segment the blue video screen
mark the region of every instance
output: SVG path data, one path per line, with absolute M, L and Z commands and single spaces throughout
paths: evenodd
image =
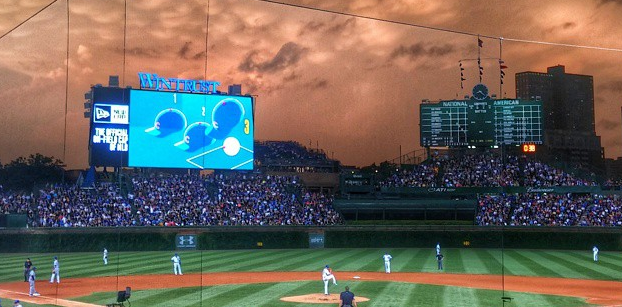
M 254 131 L 252 98 L 247 96 L 206 95 L 186 93 L 131 90 L 129 109 L 129 154 L 128 167 L 139 167 L 252 170 L 254 155 L 253 140 Z

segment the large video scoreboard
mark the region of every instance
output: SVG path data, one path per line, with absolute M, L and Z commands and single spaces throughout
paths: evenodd
M 128 89 L 100 87 L 93 87 L 92 92 L 93 103 L 92 108 L 90 139 L 90 164 L 96 166 L 182 168 L 207 169 L 230 169 L 249 170 L 253 168 L 254 150 L 253 99 L 249 96 L 236 96 Z
M 494 100 L 487 97 L 480 99 L 441 101 L 437 103 L 420 104 L 420 146 L 425 147 L 497 146 L 502 145 L 541 144 L 543 139 L 542 112 L 542 105 L 540 101 L 528 101 L 513 99 L 502 99 Z

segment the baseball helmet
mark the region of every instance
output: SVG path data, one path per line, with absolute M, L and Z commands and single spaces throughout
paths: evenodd
M 32 269 L 33 270 L 37 270 L 37 268 L 33 266 Z
M 329 265 L 324 266 L 327 268 L 329 268 Z
M 19 300 L 15 300 L 14 303 L 19 303 L 21 301 Z

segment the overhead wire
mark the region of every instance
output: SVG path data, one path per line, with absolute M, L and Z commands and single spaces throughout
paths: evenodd
M 29 17 L 20 23 L 18 24 L 7 32 L 0 36 L 0 39 L 4 38 L 6 36 L 15 30 L 28 21 L 33 18 L 44 10 L 51 6 L 53 4 L 57 2 L 59 0 L 55 0 L 53 1 L 44 7 L 42 8 L 34 14 Z
M 498 40 L 502 40 L 523 43 L 538 44 L 565 47 L 588 49 L 605 51 L 622 52 L 622 48 L 614 48 L 594 46 L 573 44 L 552 42 L 533 40 L 503 37 L 492 36 L 451 29 L 430 26 L 382 18 L 369 16 L 347 12 L 326 9 L 297 4 L 283 2 L 272 0 L 254 0 L 256 1 L 274 4 L 321 12 L 370 20 L 406 26 L 417 28 L 437 31 L 462 35 Z

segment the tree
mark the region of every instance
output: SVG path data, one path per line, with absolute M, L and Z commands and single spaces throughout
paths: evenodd
M 64 169 L 64 165 L 62 161 L 53 157 L 48 157 L 37 153 L 26 158 L 20 157 L 3 166 L 0 167 L 0 183 L 6 189 L 27 191 L 31 190 L 36 184 L 55 183 L 59 182 L 63 179 Z

